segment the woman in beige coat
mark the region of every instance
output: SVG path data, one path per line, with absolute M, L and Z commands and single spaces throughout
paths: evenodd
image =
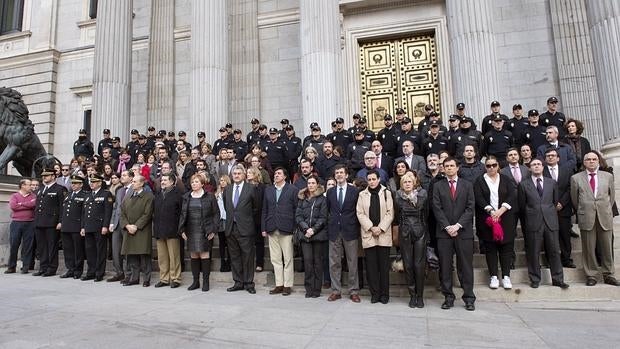
M 360 193 L 357 205 L 357 215 L 361 228 L 361 238 L 367 265 L 367 276 L 372 303 L 380 302 L 387 305 L 389 299 L 389 271 L 390 267 L 389 254 L 392 243 L 391 225 L 393 218 L 393 202 L 391 192 L 380 184 L 380 177 L 377 171 L 373 169 L 368 171 L 367 176 L 368 187 Z

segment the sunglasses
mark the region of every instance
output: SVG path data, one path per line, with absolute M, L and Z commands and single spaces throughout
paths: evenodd
M 496 163 L 492 163 L 494 164 L 487 164 L 485 165 L 487 169 L 488 168 L 494 168 L 498 167 L 498 164 Z

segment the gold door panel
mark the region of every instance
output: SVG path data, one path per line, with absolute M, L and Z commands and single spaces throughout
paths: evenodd
M 383 116 L 388 113 L 394 115 L 396 108 L 404 108 L 415 123 L 421 121 L 424 104 L 430 103 L 434 105 L 436 111 L 440 113 L 438 81 L 434 35 L 424 35 L 395 40 L 366 43 L 360 45 L 360 64 L 362 104 L 362 112 L 368 119 L 370 128 L 378 130 L 384 127 Z

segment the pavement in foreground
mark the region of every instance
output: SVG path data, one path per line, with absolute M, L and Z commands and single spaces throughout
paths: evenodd
M 0 276 L 0 348 L 261 348 L 401 348 L 434 347 L 454 348 L 465 347 L 514 348 L 617 348 L 620 344 L 620 301 L 592 302 L 522 302 L 518 303 L 476 302 L 476 312 L 467 312 L 458 299 L 453 310 L 440 310 L 440 299 L 427 299 L 425 309 L 411 309 L 407 307 L 408 298 L 393 297 L 387 305 L 373 304 L 364 296 L 360 304 L 355 304 L 346 298 L 332 303 L 326 301 L 326 296 L 316 299 L 305 299 L 303 288 L 297 288 L 291 296 L 270 296 L 266 288 L 258 288 L 255 296 L 243 291 L 226 293 L 227 284 L 214 284 L 210 292 L 186 291 L 186 284 L 176 289 L 135 286 L 123 287 L 118 283 L 96 283 L 16 274 Z

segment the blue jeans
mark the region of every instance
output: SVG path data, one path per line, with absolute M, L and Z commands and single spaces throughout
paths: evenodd
M 10 233 L 9 237 L 10 249 L 10 254 L 8 264 L 8 268 L 16 268 L 18 251 L 21 244 L 21 259 L 23 264 L 22 269 L 27 271 L 33 257 L 34 226 L 34 222 L 30 222 L 12 221 L 10 225 Z

